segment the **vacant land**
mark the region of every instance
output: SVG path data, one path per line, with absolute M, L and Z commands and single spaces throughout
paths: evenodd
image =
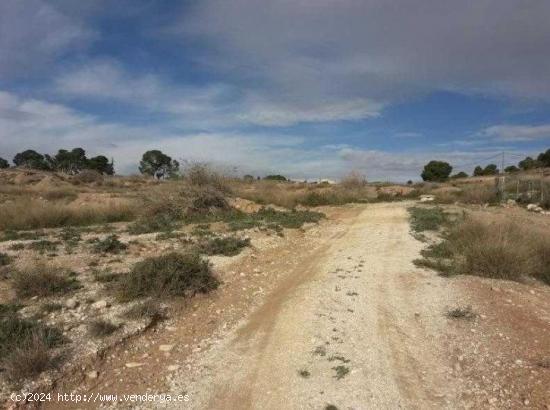
M 4 402 L 13 391 L 76 392 L 84 394 L 142 394 L 146 392 L 187 393 L 190 408 L 279 408 L 282 401 L 289 408 L 518 408 L 541 408 L 550 403 L 548 395 L 550 348 L 550 289 L 548 282 L 550 217 L 509 204 L 505 207 L 477 205 L 480 195 L 464 194 L 480 187 L 370 185 L 354 178 L 337 185 L 232 180 L 213 173 L 181 180 L 157 182 L 141 178 L 111 178 L 91 183 L 76 183 L 68 176 L 11 169 L 1 174 L 0 207 L 12 213 L 0 215 L 0 384 Z M 427 205 L 414 200 L 424 194 L 435 194 L 437 205 Z M 74 403 L 51 403 L 50 408 L 74 408 Z M 81 403 L 80 407 L 97 408 L 97 404 Z

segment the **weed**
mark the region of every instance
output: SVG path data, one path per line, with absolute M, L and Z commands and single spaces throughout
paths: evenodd
M 95 281 L 102 283 L 110 283 L 115 281 L 120 277 L 120 273 L 115 273 L 109 270 L 104 271 L 94 270 L 93 269 L 92 274 L 93 276 Z
M 61 227 L 68 226 L 80 226 L 121 221 L 127 221 L 133 219 L 135 215 L 135 209 L 133 205 L 124 203 L 113 203 L 88 205 L 76 207 L 68 204 L 53 202 L 19 200 L 12 203 L 0 205 L 0 230 L 18 230 Z
M 23 232 L 11 230 L 6 230 L 3 235 L 0 239 L 0 241 L 4 241 L 25 240 L 39 240 L 40 238 L 46 236 L 44 232 L 37 231 Z
M 124 300 L 129 300 L 142 297 L 152 296 L 156 297 L 175 296 L 192 296 L 197 293 L 205 293 L 217 288 L 219 281 L 212 275 L 208 261 L 202 258 L 198 252 L 184 254 L 172 253 L 161 256 L 148 258 L 134 265 L 132 269 L 120 282 L 118 289 L 119 297 Z
M 38 336 L 48 348 L 55 347 L 66 342 L 66 339 L 60 330 L 54 327 L 50 327 L 42 325 L 38 321 L 30 319 L 22 319 L 16 312 L 10 311 L 0 314 L 0 361 L 12 351 L 30 339 Z
M 451 309 L 446 312 L 446 316 L 449 318 L 454 319 L 463 319 L 470 320 L 475 318 L 476 316 L 475 312 L 472 310 L 471 306 L 468 306 L 464 307 L 458 307 Z
M 41 263 L 26 267 L 14 273 L 13 278 L 13 287 L 18 297 L 49 296 L 65 294 L 79 287 L 78 281 L 74 277 L 73 273 L 54 266 Z
M 117 254 L 127 249 L 127 245 L 121 242 L 116 234 L 113 234 L 106 237 L 106 238 L 95 243 L 93 250 L 94 253 L 112 253 Z
M 336 371 L 336 375 L 334 377 L 338 380 L 339 380 L 345 377 L 350 371 L 350 370 L 347 366 L 341 365 L 339 365 L 332 368 L 332 369 Z
M 114 324 L 108 321 L 102 319 L 98 319 L 91 322 L 88 326 L 88 333 L 92 336 L 98 338 L 102 338 L 110 335 L 120 328 L 120 326 Z
M 329 363 L 330 362 L 338 360 L 339 361 L 345 364 L 350 362 L 350 360 L 340 355 L 334 355 L 328 358 Z
M 154 300 L 148 300 L 141 303 L 136 304 L 125 313 L 125 317 L 129 319 L 139 320 L 148 319 L 154 322 L 157 322 L 165 318 L 166 316 L 158 302 Z
M 411 228 L 416 232 L 421 232 L 429 230 L 434 231 L 439 229 L 440 227 L 448 222 L 448 215 L 440 208 L 432 208 L 410 207 L 409 210 L 411 217 Z
M 55 242 L 47 240 L 39 240 L 41 241 L 34 242 L 28 245 L 28 249 L 32 250 L 37 251 L 41 254 L 48 253 L 56 252 L 58 248 L 59 244 L 59 242 Z
M 49 347 L 40 334 L 33 334 L 28 337 L 17 344 L 2 361 L 4 367 L 9 380 L 18 381 L 35 377 L 44 371 L 55 367 L 59 364 L 61 357 L 53 355 Z
M 325 347 L 323 346 L 317 346 L 313 352 L 314 355 L 318 355 L 322 357 L 326 356 L 327 352 Z
M 199 248 L 200 252 L 209 255 L 217 255 L 232 256 L 236 255 L 240 253 L 242 249 L 250 245 L 250 238 L 242 239 L 234 237 L 227 237 L 223 238 L 219 237 L 215 237 L 202 242 L 199 244 Z
M 50 313 L 61 310 L 63 306 L 62 304 L 58 303 L 44 303 L 46 304 L 42 305 L 41 310 L 45 313 Z
M 14 251 L 19 251 L 25 249 L 25 244 L 21 243 L 16 243 L 9 246 L 8 249 Z
M 302 369 L 303 370 L 299 370 L 298 373 L 301 377 L 305 378 L 309 378 L 311 375 L 311 374 L 308 370 Z
M 12 258 L 8 255 L 4 253 L 0 252 L 0 267 L 2 266 L 6 266 L 10 264 L 12 260 Z

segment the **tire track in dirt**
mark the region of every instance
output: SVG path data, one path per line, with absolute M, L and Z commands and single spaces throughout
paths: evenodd
M 444 280 L 433 273 L 415 268 L 411 261 L 417 257 L 422 245 L 409 235 L 407 203 L 367 205 L 360 215 L 347 221 L 338 234 L 318 239 L 304 255 L 291 255 L 296 261 L 289 273 L 259 308 L 234 331 L 208 351 L 190 361 L 190 370 L 177 374 L 172 385 L 172 392 L 187 392 L 191 398 L 188 407 L 200 409 L 278 409 L 282 407 L 294 409 L 323 408 L 330 403 L 340 408 L 456 408 L 456 392 L 457 384 L 449 382 L 448 354 L 444 350 L 445 319 L 441 313 L 445 305 L 454 298 Z

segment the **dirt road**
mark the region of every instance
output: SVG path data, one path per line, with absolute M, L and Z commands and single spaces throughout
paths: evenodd
M 232 332 L 208 351 L 204 352 L 187 368 L 172 379 L 172 392 L 186 392 L 190 398 L 189 407 L 199 409 L 321 409 L 331 404 L 340 409 L 397 408 L 456 408 L 454 393 L 447 390 L 450 364 L 446 362 L 447 353 L 441 351 L 444 320 L 441 309 L 453 299 L 445 282 L 434 274 L 415 268 L 412 262 L 423 245 L 410 236 L 406 204 L 385 204 L 367 206 L 329 236 L 318 238 L 317 252 L 288 256 L 297 260 L 291 271 L 257 310 Z

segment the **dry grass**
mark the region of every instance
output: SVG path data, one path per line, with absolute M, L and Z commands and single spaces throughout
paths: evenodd
M 105 320 L 99 319 L 91 322 L 88 326 L 88 332 L 92 337 L 101 338 L 106 337 L 112 334 L 121 327 Z
M 63 201 L 55 202 L 36 200 L 17 200 L 0 205 L 0 230 L 25 230 L 71 226 L 80 226 L 132 220 L 136 212 L 135 206 L 128 203 L 116 202 L 76 206 L 68 204 Z
M 60 360 L 58 356 L 53 355 L 50 349 L 39 334 L 35 334 L 23 341 L 10 352 L 2 362 L 9 379 L 14 381 L 18 381 L 35 377 L 44 371 L 53 368 L 57 366 Z
M 347 181 L 346 186 L 339 184 L 331 185 L 325 184 L 290 183 L 264 180 L 251 183 L 234 183 L 233 190 L 236 196 L 253 201 L 257 203 L 266 205 L 271 204 L 288 208 L 293 208 L 299 205 L 310 206 L 312 207 L 326 205 L 339 205 L 349 203 L 359 203 L 368 201 L 376 198 L 375 189 L 366 185 L 361 181 L 355 179 Z
M 502 217 L 492 222 L 477 217 L 467 216 L 455 223 L 444 237 L 443 242 L 426 250 L 423 254 L 427 258 L 418 263 L 424 266 L 439 267 L 446 274 L 468 274 L 499 279 L 518 280 L 528 276 L 532 277 L 550 284 L 550 232 L 541 230 L 511 221 Z
M 42 262 L 31 264 L 30 263 L 13 274 L 12 285 L 18 297 L 27 297 L 40 296 L 44 297 L 65 294 L 78 287 L 79 285 L 73 274 L 69 271 L 63 268 Z

